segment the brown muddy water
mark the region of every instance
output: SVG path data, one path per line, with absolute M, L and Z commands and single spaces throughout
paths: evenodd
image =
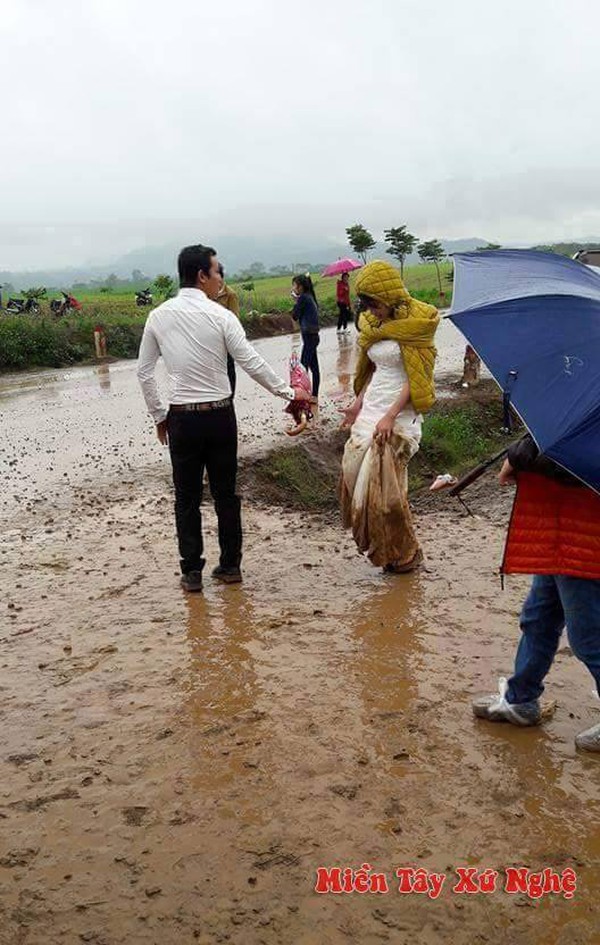
M 384 576 L 359 557 L 336 521 L 255 505 L 245 507 L 245 584 L 226 588 L 207 580 L 204 596 L 185 596 L 178 586 L 168 464 L 149 440 L 146 454 L 127 447 L 130 431 L 145 424 L 137 391 L 122 382 L 117 365 L 108 394 L 54 383 L 5 398 L 1 406 L 27 428 L 19 444 L 3 441 L 19 460 L 6 489 L 20 498 L 5 505 L 0 553 L 2 584 L 0 643 L 0 941 L 3 945 L 233 943 L 240 945 L 320 945 L 324 943 L 505 943 L 509 945 L 581 945 L 598 941 L 599 841 L 599 759 L 575 752 L 573 734 L 600 719 L 587 673 L 564 646 L 550 675 L 547 695 L 558 704 L 553 718 L 538 730 L 520 730 L 473 720 L 469 700 L 510 670 L 526 578 L 511 578 L 502 592 L 496 575 L 510 498 L 484 483 L 470 497 L 473 517 L 444 497 L 417 513 L 428 566 L 414 575 Z M 510 895 L 502 890 L 505 869 L 514 866 L 577 872 L 575 897 Z M 363 867 L 386 875 L 389 893 L 315 893 L 318 867 Z M 448 876 L 439 898 L 396 892 L 398 867 L 424 868 Z M 498 870 L 498 890 L 490 894 L 453 894 L 457 867 Z M 68 462 L 77 431 L 90 451 L 100 410 L 89 403 L 107 404 L 95 454 Z M 215 519 L 206 508 L 208 568 L 216 563 Z M 47 476 L 43 443 L 52 444 L 55 477 Z M 268 418 L 247 420 L 258 443 Z M 275 404 L 271 436 L 283 428 L 279 404 Z M 342 393 L 337 375 L 328 390 Z M 62 424 L 66 439 L 52 441 Z

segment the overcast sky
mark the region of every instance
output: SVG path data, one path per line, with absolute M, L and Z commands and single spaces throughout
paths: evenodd
M 167 242 L 187 220 L 209 243 L 225 232 L 308 232 L 342 239 L 344 227 L 360 220 L 378 236 L 384 227 L 406 223 L 419 237 L 480 237 L 506 242 L 600 235 L 600 127 L 598 120 L 600 77 L 600 3 L 596 0 L 369 0 L 251 0 L 3 0 L 0 24 L 3 82 L 2 95 L 0 269 L 101 261 L 143 244 Z

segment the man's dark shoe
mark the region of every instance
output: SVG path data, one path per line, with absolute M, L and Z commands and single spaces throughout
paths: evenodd
M 203 587 L 202 582 L 202 575 L 201 571 L 191 571 L 181 576 L 181 585 L 187 592 L 201 592 Z
M 242 580 L 242 575 L 239 567 L 224 567 L 220 565 L 213 569 L 212 574 L 213 578 L 227 584 L 240 583 Z

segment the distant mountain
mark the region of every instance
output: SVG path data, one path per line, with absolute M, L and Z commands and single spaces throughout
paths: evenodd
M 218 240 L 215 246 L 229 274 L 240 273 L 256 262 L 262 263 L 267 270 L 274 266 L 299 267 L 310 266 L 317 268 L 342 256 L 351 256 L 352 252 L 347 243 L 342 241 L 325 243 L 322 239 L 273 237 L 250 239 L 246 237 L 229 236 Z M 10 284 L 17 290 L 42 285 L 49 287 L 67 288 L 75 283 L 106 279 L 109 275 L 114 274 L 121 278 L 129 278 L 135 269 L 152 278 L 162 272 L 174 274 L 176 269 L 176 259 L 182 243 L 174 241 L 156 246 L 145 246 L 131 251 L 106 264 L 71 267 L 64 269 L 51 269 L 22 272 L 0 271 L 0 284 Z M 441 240 L 447 253 L 471 250 L 486 243 L 486 239 Z M 370 254 L 370 258 L 386 258 L 386 244 L 380 242 Z M 418 256 L 414 253 L 408 262 L 419 262 Z
M 227 272 L 231 275 L 247 270 L 253 263 L 260 262 L 268 269 L 275 266 L 298 267 L 310 266 L 317 268 L 342 256 L 352 256 L 352 250 L 343 240 L 326 242 L 321 238 L 277 236 L 270 237 L 225 236 L 216 241 L 216 248 Z M 161 245 L 140 247 L 105 264 L 22 272 L 0 271 L 0 284 L 9 283 L 16 291 L 38 285 L 60 288 L 70 287 L 75 283 L 106 279 L 111 273 L 121 278 L 130 278 L 134 270 L 140 271 L 151 279 L 161 272 L 175 274 L 177 253 L 184 243 L 172 241 Z M 472 251 L 490 242 L 486 238 L 473 238 L 441 241 L 447 254 Z M 600 238 L 591 238 L 562 244 L 549 244 L 543 248 L 565 253 L 567 248 L 573 252 L 580 247 L 600 244 Z M 392 258 L 386 255 L 386 244 L 380 243 L 369 254 L 370 258 Z M 406 261 L 411 264 L 420 262 L 416 251 Z

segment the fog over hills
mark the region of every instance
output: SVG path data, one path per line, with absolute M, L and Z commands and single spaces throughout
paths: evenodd
M 83 265 L 65 268 L 53 268 L 25 271 L 0 271 L 0 283 L 10 283 L 17 290 L 39 285 L 52 286 L 70 286 L 78 282 L 87 282 L 93 279 L 101 280 L 113 273 L 121 278 L 129 278 L 136 269 L 151 279 L 161 272 L 175 274 L 177 254 L 186 241 L 178 240 L 155 246 L 144 246 L 121 255 L 106 263 Z M 251 238 L 234 236 L 224 236 L 215 241 L 215 247 L 229 274 L 239 273 L 257 261 L 262 263 L 267 270 L 274 266 L 299 267 L 323 265 L 340 257 L 353 255 L 349 245 L 342 241 L 325 241 L 322 237 L 310 238 Z M 472 250 L 487 243 L 486 239 L 473 237 L 466 239 L 441 241 L 447 253 Z M 369 254 L 369 258 L 386 258 L 386 244 L 380 242 Z M 409 262 L 419 262 L 416 252 L 409 258 Z
M 267 271 L 272 267 L 281 266 L 297 270 L 311 266 L 314 270 L 340 257 L 353 256 L 351 248 L 342 240 L 325 240 L 322 235 L 291 237 L 280 236 L 251 238 L 247 236 L 225 235 L 214 240 L 214 246 L 229 276 L 242 273 L 254 263 L 262 263 Z M 177 255 L 182 246 L 191 241 L 189 231 L 179 239 L 172 239 L 162 244 L 141 246 L 101 264 L 88 263 L 66 268 L 51 268 L 22 271 L 0 270 L 0 284 L 8 284 L 18 291 L 32 286 L 69 287 L 76 283 L 103 279 L 112 274 L 124 279 L 130 278 L 135 270 L 151 280 L 159 273 L 176 274 Z M 461 239 L 440 240 L 447 254 L 470 251 L 494 241 L 480 236 Z M 369 259 L 382 258 L 394 261 L 386 253 L 387 244 L 380 242 L 369 254 Z M 588 237 L 573 241 L 573 245 L 600 245 L 600 237 Z M 532 244 L 506 243 L 505 248 L 523 248 Z M 408 264 L 419 263 L 419 258 L 416 252 L 407 258 Z

